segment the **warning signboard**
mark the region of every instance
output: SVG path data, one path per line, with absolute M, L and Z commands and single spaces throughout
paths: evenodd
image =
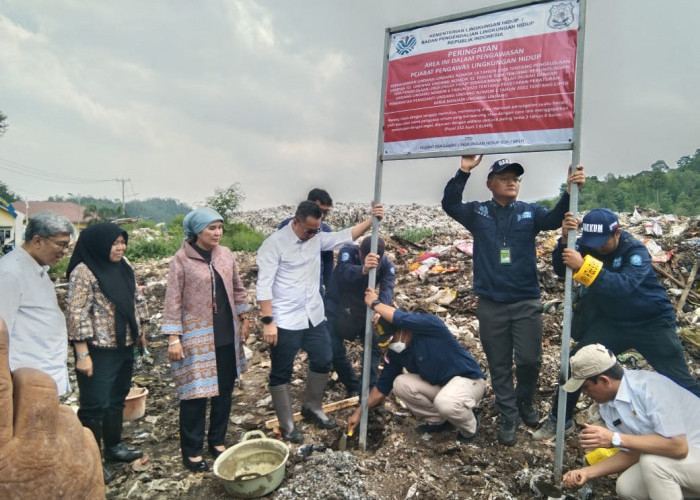
M 507 150 L 544 146 L 548 149 L 570 149 L 573 141 L 577 43 L 579 23 L 578 3 L 574 1 L 558 1 L 535 4 L 437 23 L 416 24 L 408 29 L 390 32 L 385 77 L 383 109 L 383 156 L 457 151 Z

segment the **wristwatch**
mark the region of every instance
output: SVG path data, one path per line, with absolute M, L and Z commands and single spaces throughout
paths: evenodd
M 264 316 L 261 318 L 261 322 L 265 325 L 268 325 L 272 323 L 274 319 L 273 316 Z
M 619 433 L 618 432 L 614 432 L 611 439 L 611 444 L 616 447 L 617 447 L 621 446 L 621 437 Z
M 382 302 L 378 299 L 376 299 L 370 303 L 370 309 L 375 310 L 375 307 Z

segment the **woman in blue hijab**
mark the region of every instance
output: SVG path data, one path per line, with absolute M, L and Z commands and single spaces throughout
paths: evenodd
M 246 368 L 243 344 L 248 332 L 247 312 L 249 308 L 247 294 L 239 275 L 236 259 L 229 249 L 220 245 L 223 229 L 223 217 L 210 208 L 200 208 L 188 213 L 183 222 L 186 240 L 170 262 L 163 316 L 162 333 L 168 336 L 168 355 L 179 399 L 180 413 L 180 436 L 183 465 L 194 473 L 209 470 L 203 455 L 207 404 L 210 399 L 210 414 L 207 438 L 209 452 L 215 459 L 226 449 L 225 440 L 232 402 L 232 394 L 235 380 Z

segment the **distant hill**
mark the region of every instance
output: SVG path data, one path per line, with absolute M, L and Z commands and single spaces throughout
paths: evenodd
M 125 216 L 132 217 L 137 217 L 155 222 L 169 222 L 176 216 L 185 214 L 192 210 L 190 206 L 172 198 L 151 198 L 144 200 L 133 200 L 125 203 L 126 212 Z M 104 198 L 99 199 L 92 197 L 73 197 L 51 196 L 48 201 L 69 201 L 80 204 L 83 207 L 94 206 L 97 208 L 104 208 L 116 210 L 122 206 L 120 200 L 111 200 Z

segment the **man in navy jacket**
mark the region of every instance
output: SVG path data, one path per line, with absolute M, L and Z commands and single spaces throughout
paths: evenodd
M 577 242 L 577 249 L 565 248 L 568 231 L 577 229 L 579 221 L 568 212 L 562 224 L 562 237 L 552 255 L 553 268 L 559 276 L 564 276 L 567 265 L 574 271 L 574 279 L 582 284 L 577 303 L 574 308 L 574 320 L 572 324 L 572 337 L 579 342 L 572 350 L 572 355 L 588 344 L 605 344 L 615 355 L 635 348 L 658 372 L 700 397 L 700 384 L 689 372 L 675 328 L 675 315 L 666 291 L 657 279 L 648 250 L 642 243 L 620 228 L 617 216 L 607 208 L 593 209 L 583 218 L 582 235 Z M 547 421 L 532 437 L 538 439 L 548 439 L 555 435 L 557 402 L 555 397 L 554 407 Z M 571 417 L 581 391 L 573 391 L 567 396 L 566 427 L 572 429 Z
M 445 212 L 471 232 L 474 240 L 474 291 L 478 297 L 477 316 L 479 321 L 480 337 L 488 362 L 492 384 L 501 418 L 498 439 L 503 445 L 514 446 L 516 439 L 516 429 L 520 417 L 529 427 L 537 427 L 540 415 L 533 403 L 541 362 L 542 309 L 536 264 L 535 239 L 538 232 L 558 228 L 569 203 L 568 193 L 563 194 L 554 209 L 550 211 L 539 205 L 517 201 L 523 167 L 506 159 L 498 160 L 490 167 L 487 178 L 487 185 L 493 196 L 491 200 L 483 202 L 474 201 L 462 203 L 462 195 L 471 171 L 481 162 L 481 156 L 462 156 L 460 169 L 445 187 L 442 205 Z M 582 187 L 585 181 L 583 167 L 579 165 L 567 180 Z M 518 386 L 513 383 L 513 363 Z
M 474 411 L 482 399 L 486 389 L 485 377 L 477 361 L 456 339 L 442 321 L 434 315 L 416 312 L 405 312 L 378 301 L 376 292 L 368 288 L 365 293 L 365 303 L 381 316 L 379 323 L 384 331 L 379 340 L 380 344 L 388 346 L 383 370 L 376 384 L 369 393 L 368 404 L 370 408 L 382 402 L 393 389 L 416 418 L 423 422 L 418 428 L 421 432 L 433 432 L 444 429 L 450 424 L 458 429 L 457 440 L 466 443 L 472 441 L 478 429 L 478 421 Z M 348 431 L 354 430 L 360 422 L 361 410 L 359 406 L 348 420 Z
M 380 289 L 378 300 L 385 304 L 390 304 L 393 298 L 395 278 L 395 268 L 393 263 L 385 253 L 385 241 L 380 236 L 378 243 L 377 253 L 371 253 L 371 237 L 364 238 L 359 246 L 353 243 L 340 249 L 338 256 L 338 261 L 324 299 L 324 304 L 331 337 L 333 356 L 333 366 L 338 375 L 338 380 L 346 386 L 349 397 L 360 393 L 361 384 L 347 356 L 344 340 L 352 341 L 358 338 L 364 339 L 367 306 L 364 303 L 364 292 L 368 285 L 370 269 L 377 268 L 376 279 Z M 377 337 L 373 334 L 370 377 L 370 387 L 375 385 L 381 353 L 377 341 Z M 378 320 L 379 315 L 374 313 L 373 324 Z

